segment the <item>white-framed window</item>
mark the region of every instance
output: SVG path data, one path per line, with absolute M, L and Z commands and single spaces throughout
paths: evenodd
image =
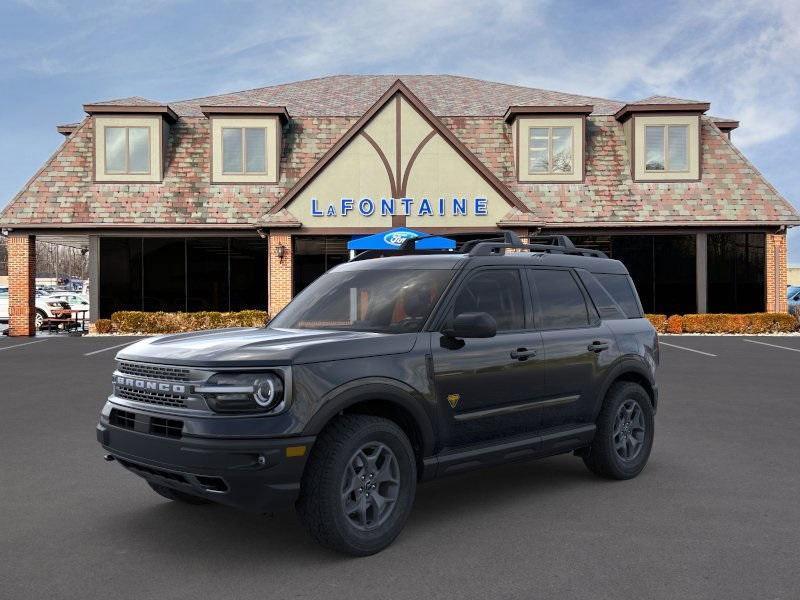
M 268 135 L 266 127 L 222 127 L 222 173 L 226 175 L 233 174 L 267 174 L 267 147 Z
M 644 129 L 645 147 L 645 170 L 651 172 L 687 172 L 690 166 L 689 155 L 689 125 L 680 125 L 646 125 Z
M 528 175 L 556 174 L 561 175 L 574 173 L 574 163 L 573 139 L 574 133 L 573 127 L 545 127 L 533 126 L 528 129 Z
M 112 175 L 149 174 L 151 167 L 151 150 L 150 146 L 151 130 L 149 126 L 105 126 L 104 131 L 104 171 L 106 175 Z

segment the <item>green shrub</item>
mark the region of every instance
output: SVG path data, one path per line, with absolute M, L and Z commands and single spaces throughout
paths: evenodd
M 237 312 L 225 312 L 207 311 L 188 313 L 146 312 L 140 311 L 121 311 L 113 313 L 111 317 L 111 324 L 118 333 L 150 333 L 155 334 L 174 333 L 230 327 L 261 327 L 268 321 L 269 317 L 266 311 L 254 310 L 245 310 Z

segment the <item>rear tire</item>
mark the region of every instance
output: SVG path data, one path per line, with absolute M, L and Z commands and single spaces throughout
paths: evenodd
M 652 447 L 654 436 L 654 416 L 649 394 L 639 385 L 632 382 L 617 382 L 609 389 L 596 422 L 597 428 L 595 436 L 583 460 L 590 471 L 602 477 L 620 480 L 630 479 L 637 476 L 646 466 Z
M 35 326 L 36 330 L 41 330 L 44 324 L 44 321 L 47 317 L 44 311 L 40 309 L 35 309 Z
M 366 556 L 379 552 L 391 544 L 401 531 L 411 511 L 416 490 L 417 474 L 415 454 L 405 433 L 394 422 L 376 416 L 362 415 L 345 415 L 337 418 L 324 429 L 314 446 L 301 482 L 301 490 L 297 505 L 299 516 L 312 537 L 320 544 L 330 549 L 354 556 Z
M 195 505 L 209 504 L 211 501 L 205 498 L 186 493 L 164 486 L 150 482 L 147 483 L 156 493 L 165 498 L 174 501 Z

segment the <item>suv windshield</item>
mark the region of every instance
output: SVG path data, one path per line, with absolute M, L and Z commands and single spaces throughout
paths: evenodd
M 273 328 L 302 329 L 329 329 L 351 331 L 366 331 L 384 333 L 419 332 L 454 273 L 452 270 L 380 270 L 367 270 L 330 272 L 317 279 L 290 303 L 269 325 Z

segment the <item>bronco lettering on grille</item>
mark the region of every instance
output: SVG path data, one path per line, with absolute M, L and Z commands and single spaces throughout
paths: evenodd
M 119 385 L 136 389 L 160 392 L 176 394 L 185 394 L 187 391 L 187 386 L 182 384 L 175 384 L 151 381 L 147 380 L 122 376 L 117 376 L 114 381 Z

